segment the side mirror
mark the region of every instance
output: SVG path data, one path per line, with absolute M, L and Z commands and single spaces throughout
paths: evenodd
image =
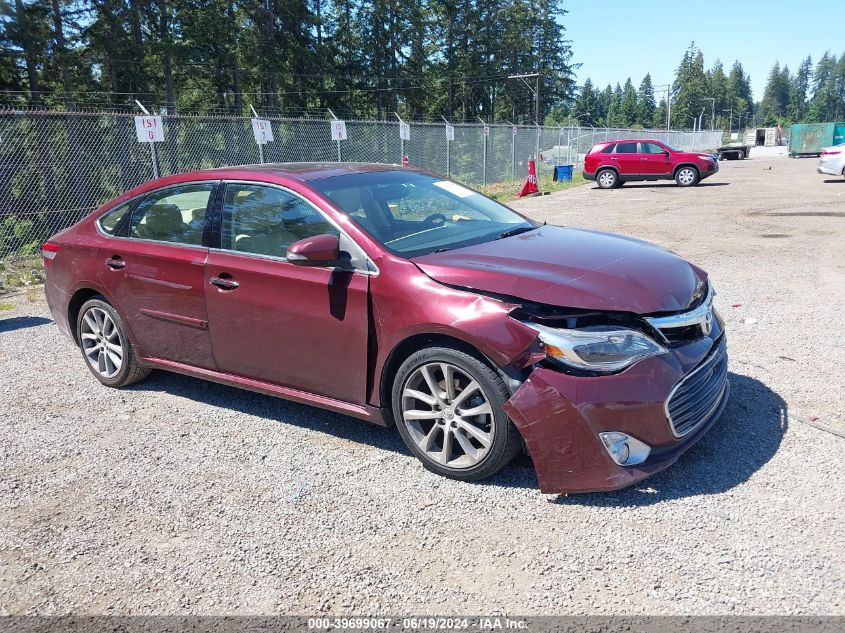
M 337 236 L 324 234 L 303 239 L 293 243 L 287 249 L 287 259 L 290 263 L 307 266 L 325 266 L 339 263 L 340 257 L 339 241 Z

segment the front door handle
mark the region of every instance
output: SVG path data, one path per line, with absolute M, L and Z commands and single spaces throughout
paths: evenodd
M 618 158 L 616 157 L 611 157 L 611 160 L 618 160 Z
M 218 287 L 224 290 L 233 290 L 239 288 L 239 283 L 234 280 L 230 278 L 218 277 L 212 277 L 209 279 L 209 283 Z
M 124 268 L 126 264 L 125 260 L 120 257 L 116 255 L 105 260 L 105 264 L 109 267 L 116 270 Z

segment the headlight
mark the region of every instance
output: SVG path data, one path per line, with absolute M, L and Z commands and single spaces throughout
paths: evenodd
M 578 329 L 558 329 L 530 322 L 522 321 L 525 325 L 537 331 L 547 356 L 553 360 L 567 366 L 588 371 L 609 372 L 617 371 L 647 357 L 665 353 L 666 349 L 644 334 L 635 330 L 613 326 L 594 326 Z

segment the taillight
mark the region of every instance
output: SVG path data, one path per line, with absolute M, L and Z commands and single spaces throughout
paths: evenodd
M 821 152 L 821 155 L 824 156 L 836 155 L 840 154 L 840 151 L 838 150 L 834 151 L 825 151 Z
M 42 253 L 44 260 L 45 266 L 49 264 L 55 257 L 60 249 L 60 245 L 55 243 L 47 242 L 42 245 Z

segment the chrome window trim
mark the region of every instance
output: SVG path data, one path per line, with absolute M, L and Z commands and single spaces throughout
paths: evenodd
M 179 242 L 173 242 L 126 236 L 118 236 L 107 233 L 103 228 L 100 223 L 103 217 L 127 204 L 133 204 L 130 213 L 130 223 L 131 221 L 131 215 L 135 210 L 135 206 L 148 195 L 169 189 L 189 185 L 193 185 L 210 184 L 214 187 L 220 184 L 221 179 L 207 180 L 189 181 L 168 185 L 142 193 L 132 197 L 125 201 L 108 209 L 100 214 L 97 218 L 94 223 L 97 230 L 101 236 L 111 239 L 156 244 L 160 244 L 186 247 L 191 248 L 198 248 L 202 250 L 209 250 L 206 246 Z M 213 204 L 213 197 L 214 189 L 212 189 L 206 209 L 206 213 L 208 210 L 208 204 Z
M 671 431 L 674 437 L 678 439 L 682 438 L 700 428 L 702 422 L 708 419 L 721 403 L 729 381 L 726 378 L 718 397 L 713 405 L 695 426 L 691 427 L 686 433 L 679 435 L 676 432 L 673 420 L 669 411 L 669 404 L 677 391 L 683 384 L 703 370 L 711 368 L 713 364 L 718 363 L 722 355 L 727 355 L 727 345 L 723 334 L 716 343 L 716 349 L 697 367 L 687 374 L 674 386 L 669 395 L 664 402 L 664 412 Z
M 322 266 L 314 267 L 342 271 L 350 271 L 362 273 L 371 276 L 378 276 L 380 270 L 370 256 L 334 219 L 327 216 L 318 206 L 298 192 L 286 186 L 262 181 L 242 180 L 232 180 L 224 179 L 220 181 L 224 188 L 224 198 L 221 205 L 220 212 L 221 233 L 222 235 L 223 211 L 225 204 L 225 187 L 229 184 L 238 184 L 267 187 L 281 190 L 299 199 L 306 204 L 333 226 L 360 250 L 368 265 L 372 267 L 372 270 L 355 267 L 349 268 Z M 222 247 L 222 237 L 221 240 L 221 248 L 209 248 L 210 252 L 220 252 L 255 258 L 277 261 L 290 262 L 286 256 L 276 256 L 239 251 Z

